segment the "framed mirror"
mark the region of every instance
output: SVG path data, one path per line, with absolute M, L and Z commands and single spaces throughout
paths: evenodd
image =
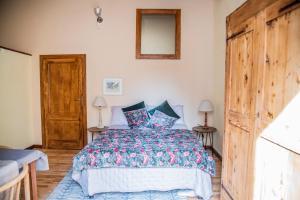
M 136 59 L 180 59 L 181 28 L 181 9 L 136 9 Z

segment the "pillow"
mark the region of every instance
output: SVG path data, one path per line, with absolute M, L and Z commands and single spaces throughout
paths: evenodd
M 181 117 L 177 114 L 176 113 L 172 108 L 167 101 L 164 101 L 162 104 L 148 111 L 150 115 L 153 115 L 156 110 L 157 110 L 164 113 L 165 114 L 171 117 L 178 119 Z
M 180 125 L 185 125 L 184 116 L 184 114 L 183 105 L 171 105 L 172 108 L 180 118 L 174 123 Z
M 187 125 L 185 124 L 176 124 L 178 120 L 177 120 L 175 124 L 173 125 L 171 129 L 184 130 L 188 129 Z
M 123 112 L 131 111 L 140 109 L 145 108 L 145 104 L 143 100 L 142 102 L 136 104 L 128 107 L 122 108 Z
M 111 118 L 109 127 L 110 126 L 128 126 L 128 123 L 126 118 L 122 110 L 123 107 L 125 110 L 130 110 L 131 107 L 135 108 L 136 107 L 138 109 L 143 106 L 144 102 L 140 102 L 140 103 L 134 105 L 126 108 L 124 108 L 124 106 L 112 106 L 111 109 Z
M 149 118 L 148 113 L 146 108 L 142 108 L 142 109 L 128 111 L 124 112 L 124 114 L 127 120 L 128 124 L 129 127 L 133 129 L 134 128 L 141 128 L 145 127 L 148 123 L 149 122 Z
M 111 109 L 111 117 L 110 126 L 127 126 L 128 128 L 128 123 L 126 118 L 122 110 L 122 106 L 112 106 Z
M 165 114 L 166 113 L 161 112 L 158 110 L 156 110 L 153 115 L 152 115 L 150 120 L 148 124 L 147 125 L 148 128 L 157 129 L 170 129 L 175 123 L 177 119 L 177 118 L 172 117 Z
M 184 120 L 184 106 L 182 105 L 171 105 L 172 108 L 180 118 L 175 122 L 175 125 L 181 125 L 187 127 Z M 148 110 L 148 111 L 156 107 L 152 105 L 146 105 L 146 106 Z M 185 127 L 184 129 L 186 129 Z

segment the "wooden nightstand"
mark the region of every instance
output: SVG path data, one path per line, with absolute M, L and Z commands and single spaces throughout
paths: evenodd
M 108 127 L 101 128 L 95 127 L 91 127 L 89 128 L 88 129 L 88 133 L 89 131 L 92 135 L 92 142 L 93 140 L 95 132 L 97 135 L 97 133 L 100 134 L 104 131 L 108 129 Z
M 205 148 L 211 148 L 212 151 L 213 145 L 213 135 L 215 131 L 216 133 L 217 129 L 213 127 L 195 126 L 197 127 L 193 127 L 193 129 L 192 129 L 195 134 L 197 134 L 198 137 L 202 139 L 202 142 Z M 210 144 L 208 147 L 207 142 L 207 141 L 209 137 Z

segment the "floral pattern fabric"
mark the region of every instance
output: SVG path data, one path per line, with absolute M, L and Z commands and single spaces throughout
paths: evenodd
M 164 130 L 162 129 L 169 129 L 174 125 L 177 120 L 177 118 L 172 117 L 165 114 L 166 113 L 161 112 L 158 110 L 156 110 L 153 115 L 152 115 L 150 120 L 148 124 L 147 125 L 148 128 Z
M 149 121 L 149 118 L 148 113 L 146 108 L 143 108 L 141 109 L 129 111 L 124 112 L 124 114 L 127 120 L 128 124 L 130 128 L 142 128 L 146 126 Z
M 80 171 L 89 169 L 110 168 L 128 168 L 167 167 L 198 168 L 212 175 L 215 175 L 215 163 L 213 159 L 206 151 L 199 140 L 188 130 L 174 130 L 170 129 L 161 131 L 150 129 L 132 129 L 130 130 L 107 130 L 97 139 L 88 145 L 75 156 L 73 160 L 73 170 L 80 172 Z

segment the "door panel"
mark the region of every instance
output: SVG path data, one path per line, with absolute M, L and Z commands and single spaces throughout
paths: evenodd
M 49 92 L 49 115 L 57 117 L 61 115 L 65 117 L 79 118 L 80 114 L 80 100 L 79 102 L 80 97 L 79 88 L 80 83 L 79 67 L 77 67 L 75 62 L 57 63 L 48 63 L 48 72 Z
M 60 145 L 63 145 L 65 149 L 65 143 L 70 149 L 75 149 L 81 146 L 82 146 L 82 142 L 81 127 L 79 122 L 77 121 L 70 121 L 52 120 L 48 120 L 47 129 L 48 137 L 47 139 L 50 147 L 53 146 L 56 148 Z
M 288 103 L 293 99 L 300 89 L 300 38 L 300 8 L 297 8 L 266 23 L 267 27 L 266 50 L 266 66 L 264 76 L 265 83 L 264 85 L 264 89 L 262 113 L 262 123 L 261 128 L 265 128 L 269 124 L 277 117 Z
M 42 104 L 43 138 L 43 146 L 47 148 L 81 149 L 86 142 L 85 134 L 86 124 L 86 112 L 85 89 L 85 55 L 58 55 L 56 56 L 41 56 L 41 94 Z
M 226 149 L 226 159 L 223 161 L 224 165 L 222 173 L 222 183 L 223 185 L 234 199 L 242 199 L 244 198 L 248 188 L 243 186 L 247 185 L 248 165 L 249 155 L 251 151 L 251 148 L 253 135 L 252 135 L 240 128 L 232 125 L 227 125 L 226 132 L 226 141 L 228 141 Z
M 254 58 L 253 43 L 254 34 L 253 27 L 247 25 L 247 31 L 239 34 L 234 37 L 229 39 L 227 45 L 226 95 L 225 138 L 224 136 L 223 154 L 222 185 L 233 199 L 246 199 L 248 193 L 251 187 L 245 187 L 248 183 L 249 172 L 248 167 L 249 160 L 251 160 L 253 136 L 251 125 L 253 122 L 253 118 L 255 91 L 255 74 L 253 56 Z M 249 24 L 253 25 L 253 19 L 249 19 Z M 221 198 L 227 198 L 226 196 Z
M 257 149 L 259 153 L 257 157 L 256 172 L 255 192 L 254 199 L 257 200 L 272 199 L 295 200 L 299 200 L 300 194 L 299 186 L 300 182 L 300 155 L 275 144 L 263 138 L 259 138 L 257 142 Z
M 253 99 L 252 90 L 252 82 L 251 84 L 253 69 L 253 36 L 253 32 L 251 31 L 241 35 L 234 38 L 229 41 L 230 49 L 230 66 L 234 70 L 230 70 L 229 87 L 228 99 L 229 108 L 228 106 L 229 116 L 229 122 L 233 125 L 241 128 L 246 131 L 249 131 L 250 113 Z
M 51 134 L 49 134 L 48 140 L 54 139 L 55 140 L 60 140 L 58 139 L 65 140 L 73 140 L 77 143 L 81 141 L 77 139 L 80 138 L 81 140 L 80 129 L 81 129 L 80 124 L 78 121 L 70 121 L 52 120 L 48 120 L 47 129 L 48 127 L 48 132 L 51 132 Z

